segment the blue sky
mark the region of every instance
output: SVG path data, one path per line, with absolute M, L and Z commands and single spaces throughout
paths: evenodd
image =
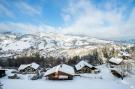
M 22 32 L 28 33 L 33 32 L 42 32 L 47 31 L 51 32 L 52 31 L 60 33 L 71 34 L 77 34 L 88 35 L 92 37 L 104 38 L 109 39 L 126 39 L 135 38 L 135 8 L 135 0 L 0 0 L 0 30 L 1 32 L 5 31 Z
M 68 2 L 65 0 L 1 0 L 0 2 L 0 6 L 2 10 L 1 11 L 0 18 L 0 22 L 19 22 L 24 23 L 39 24 L 44 23 L 55 26 L 61 26 L 63 22 L 64 22 L 62 17 L 61 16 L 61 12 L 63 7 L 67 5 Z M 7 9 L 4 9 L 5 7 Z M 2 8 L 3 6 L 4 8 Z

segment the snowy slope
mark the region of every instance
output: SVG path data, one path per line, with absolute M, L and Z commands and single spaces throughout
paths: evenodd
M 51 33 L 52 32 L 48 33 L 44 33 L 28 34 L 18 34 L 12 33 L 0 34 L 0 57 L 13 56 L 13 55 L 16 56 L 26 55 L 24 54 L 30 55 L 34 52 L 38 52 L 42 55 L 41 56 L 47 57 L 48 56 L 61 56 L 59 55 L 65 56 L 69 56 L 80 55 L 84 55 L 88 54 L 88 51 L 97 47 L 97 45 L 111 44 L 114 42 L 110 41 L 102 40 L 96 38 L 86 37 L 77 36 L 54 33 Z

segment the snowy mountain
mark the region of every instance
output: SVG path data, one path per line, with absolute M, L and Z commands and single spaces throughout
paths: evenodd
M 9 32 L 5 33 L 0 33 L 0 57 L 4 57 L 19 56 L 28 56 L 32 55 L 37 52 L 41 54 L 40 55 L 45 57 L 52 56 L 56 57 L 59 56 L 63 56 L 68 57 L 76 55 L 83 55 L 87 54 L 89 50 L 96 48 L 103 45 L 109 44 L 113 44 L 113 41 L 101 40 L 96 38 L 92 38 L 87 36 L 80 36 L 68 35 L 55 33 L 49 32 L 44 33 L 28 34 L 14 33 Z
M 126 40 L 120 40 L 116 42 L 121 43 L 130 44 L 128 43 L 132 44 L 135 44 L 135 39 L 130 39 Z

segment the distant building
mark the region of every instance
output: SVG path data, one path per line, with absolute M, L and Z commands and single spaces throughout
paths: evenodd
M 118 64 L 122 63 L 123 59 L 121 58 L 116 58 L 112 57 L 109 61 L 112 65 L 113 64 L 120 65 Z
M 18 69 L 19 72 L 22 73 L 29 74 L 33 73 L 37 73 L 40 67 L 38 64 L 33 62 L 34 63 L 28 64 L 24 64 L 20 65 L 20 67 Z
M 5 76 L 6 75 L 5 70 L 4 68 L 3 70 L 1 66 L 0 68 L 0 78 Z
M 96 73 L 100 71 L 95 67 L 85 61 L 81 61 L 76 65 L 75 66 L 76 73 Z
M 131 58 L 131 54 L 130 54 L 127 52 L 121 52 L 121 57 L 124 59 L 130 59 Z
M 68 65 L 64 64 L 59 64 L 61 65 L 58 65 L 46 71 L 44 76 L 48 79 L 53 80 L 72 80 L 75 73 L 74 70 L 74 68 Z

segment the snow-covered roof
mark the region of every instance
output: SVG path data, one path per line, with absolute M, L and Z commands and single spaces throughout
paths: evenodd
M 20 68 L 19 66 L 18 70 L 22 70 L 29 66 L 35 69 L 36 69 L 40 66 L 38 64 L 33 62 L 34 63 L 28 64 L 24 64 L 20 65 Z
M 119 52 L 118 56 L 122 56 L 131 57 L 131 53 L 130 55 L 129 53 L 124 51 L 120 51 L 120 54 Z
M 108 61 L 116 64 L 120 64 L 123 60 L 122 58 L 115 58 L 113 57 Z
M 61 64 L 59 65 L 58 65 L 50 69 L 45 72 L 45 76 L 46 76 L 59 71 L 62 72 L 72 75 L 74 75 L 75 72 L 74 71 L 73 67 L 70 66 L 65 64 Z
M 78 70 L 79 70 L 84 67 L 87 66 L 91 68 L 92 66 L 92 65 L 84 61 L 80 61 L 76 66 L 75 64 L 75 68 Z
M 36 69 L 40 66 L 38 64 L 33 62 L 32 64 L 31 62 L 31 67 L 35 69 Z
M 28 68 L 28 65 L 22 64 L 21 64 L 19 68 L 18 69 L 18 70 L 22 70 L 26 68 L 27 66 Z
M 124 56 L 128 56 L 126 57 L 132 56 L 127 52 L 122 52 L 123 57 Z

